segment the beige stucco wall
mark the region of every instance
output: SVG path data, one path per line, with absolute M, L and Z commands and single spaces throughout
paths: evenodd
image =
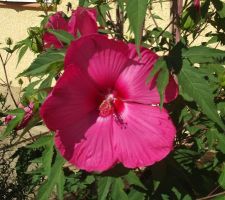
M 9 8 L 0 7 L 0 44 L 1 42 L 0 48 L 5 47 L 4 46 L 5 40 L 7 37 L 11 37 L 15 43 L 27 37 L 27 28 L 33 26 L 39 26 L 41 19 L 39 15 L 43 14 L 42 11 L 21 9 L 20 10 L 19 6 L 17 10 Z M 26 68 L 27 68 L 35 57 L 34 53 L 30 52 L 27 52 L 25 56 L 17 67 L 16 66 L 18 55 L 17 53 L 13 54 L 12 59 L 11 57 L 10 61 L 7 66 L 7 70 L 9 79 L 12 83 L 13 86 L 18 86 L 18 80 L 15 79 L 16 76 Z M 63 0 L 61 4 L 57 9 L 60 10 L 66 10 L 66 5 L 68 1 L 67 0 Z M 0 64 L 0 78 L 4 80 L 5 80 L 3 69 L 1 63 Z M 5 56 L 5 52 L 1 49 L 0 49 L 0 53 L 4 56 Z M 26 83 L 27 82 L 24 78 L 24 82 Z
M 0 8 L 0 43 L 4 43 L 4 42 L 7 37 L 11 37 L 15 43 L 27 37 L 27 28 L 33 26 L 38 26 L 40 22 L 41 18 L 37 17 L 43 12 L 35 10 L 18 10 L 2 7 L 4 8 Z M 12 82 L 12 86 L 18 86 L 18 80 L 15 79 L 16 76 L 26 68 L 27 68 L 35 57 L 35 56 L 32 52 L 28 52 L 25 56 L 20 63 L 16 69 L 17 58 L 18 60 L 18 54 L 14 54 L 11 59 L 8 65 L 7 69 L 9 78 Z M 153 13 L 154 13 L 165 19 L 168 19 L 163 21 L 159 21 L 161 27 L 162 25 L 166 26 L 169 20 L 169 3 L 163 4 L 163 8 L 161 8 L 160 4 L 155 4 Z M 66 4 L 72 1 L 74 9 L 77 5 L 77 1 L 62 0 L 62 3 L 58 6 L 57 10 L 62 10 L 66 12 Z M 0 78 L 4 79 L 4 76 L 2 67 L 0 64 Z M 152 26 L 153 22 L 147 19 L 146 25 Z M 115 20 L 115 13 L 112 13 L 112 16 Z M 26 83 L 26 79 L 22 80 Z M 3 51 L 0 49 L 1 54 Z M 128 25 L 127 21 L 125 25 Z M 3 46 L 1 44 L 0 48 Z
M 42 15 L 42 11 L 32 10 L 22 10 L 16 9 L 18 10 L 7 8 L 0 8 L 0 43 L 4 43 L 4 42 L 7 37 L 11 37 L 15 43 L 27 37 L 27 28 L 34 26 L 38 26 L 40 22 L 41 18 L 37 16 Z M 12 82 L 12 86 L 18 86 L 18 80 L 15 79 L 16 76 L 26 68 L 28 67 L 35 57 L 35 55 L 31 52 L 27 52 L 25 57 L 22 60 L 16 69 L 17 58 L 18 60 L 18 54 L 13 54 L 12 58 L 8 64 L 7 69 L 9 78 Z M 160 16 L 164 20 L 158 20 L 157 22 L 161 27 L 165 27 L 168 23 L 170 19 L 170 14 L 169 16 L 170 8 L 170 4 L 166 2 L 163 5 L 163 7 L 161 7 L 160 3 L 154 4 L 153 7 L 152 13 Z M 69 2 L 73 2 L 73 8 L 75 8 L 78 1 L 62 0 L 62 3 L 58 6 L 57 10 L 62 10 L 66 13 L 66 4 Z M 150 16 L 146 16 L 146 26 L 154 26 L 153 22 Z M 0 63 L 0 78 L 4 79 L 3 69 Z M 206 38 L 201 38 L 200 40 L 196 41 L 199 45 Z M 125 26 L 128 28 L 128 21 Z M 115 15 L 112 14 L 112 15 L 115 20 Z M 24 79 L 25 84 L 28 82 Z M 3 51 L 0 49 L 1 54 Z M 1 48 L 4 45 L 0 45 Z M 114 10 L 111 11 L 115 12 Z
M 5 39 L 10 36 L 13 40 L 15 42 L 19 41 L 27 37 L 27 28 L 31 26 L 35 26 L 39 24 L 41 19 L 37 16 L 41 14 L 41 12 L 32 10 L 17 10 L 6 8 L 0 8 L 0 43 L 3 43 L 0 47 L 4 47 Z M 24 58 L 16 69 L 17 55 L 18 54 L 13 54 L 13 55 L 10 61 L 7 66 L 8 75 L 10 80 L 13 81 L 13 85 L 18 85 L 16 80 L 15 79 L 16 75 L 20 72 L 27 66 L 28 66 L 34 57 L 33 53 L 32 52 L 28 52 L 25 59 Z M 0 76 L 3 80 L 4 78 L 2 66 L 0 63 Z M 1 53 L 4 57 L 6 53 L 2 51 L 4 50 L 0 50 Z

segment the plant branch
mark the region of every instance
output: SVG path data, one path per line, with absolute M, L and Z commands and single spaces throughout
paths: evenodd
M 151 11 L 151 7 L 148 8 L 149 12 L 149 13 L 154 23 L 157 28 L 159 27 Z
M 122 39 L 123 37 L 124 25 L 123 27 L 124 21 L 123 11 L 120 9 L 119 5 L 117 5 L 116 10 L 116 22 L 117 32 L 119 33 L 118 38 L 118 39 Z
M 163 33 L 170 27 L 173 22 L 174 24 L 175 18 L 172 18 L 172 19 L 169 23 L 157 37 L 156 40 L 161 36 L 162 36 Z M 185 6 L 188 6 L 193 3 L 191 2 L 190 2 Z
M 112 19 L 111 15 L 109 11 L 107 11 L 106 14 L 109 19 L 109 20 L 111 23 L 112 30 L 114 31 L 115 35 L 119 34 L 118 33 L 117 30 L 117 26 L 113 20 Z M 122 35 L 122 39 L 127 42 L 126 38 Z M 111 36 L 113 37 L 112 33 Z
M 180 16 L 182 12 L 183 2 L 183 0 L 175 0 L 171 1 L 171 15 L 174 22 L 172 26 L 172 33 L 174 36 L 175 43 L 178 43 L 180 41 L 181 37 L 180 28 L 179 29 L 180 25 Z
M 224 192 L 216 193 L 218 194 L 211 195 L 204 197 L 196 199 L 197 200 L 208 200 L 213 198 L 216 197 L 220 196 L 225 195 L 225 190 Z
M 4 85 L 8 85 L 7 84 L 1 77 L 0 79 L 3 83 Z
M 0 53 L 0 57 L 2 64 L 3 68 L 6 81 L 7 84 L 6 84 L 9 91 L 11 97 L 16 107 L 18 107 L 18 106 L 15 99 L 11 89 L 9 81 L 7 72 L 6 67 L 6 65 L 9 59 L 6 60 L 5 63 L 2 56 Z M 10 53 L 7 53 L 7 58 L 8 58 L 8 54 Z
M 45 135 L 49 134 L 49 132 L 44 132 L 44 133 L 37 135 L 34 136 L 23 140 L 15 143 L 13 144 L 8 145 L 2 148 L 0 148 L 0 151 L 5 151 L 5 150 L 13 147 L 27 142 L 32 141 L 34 142 L 35 141 L 42 136 Z

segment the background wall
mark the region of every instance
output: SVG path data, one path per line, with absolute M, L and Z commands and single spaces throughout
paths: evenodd
M 26 8 L 20 9 L 22 8 L 18 6 L 13 8 L 8 8 L 4 7 L 0 7 L 0 43 L 4 43 L 7 37 L 11 37 L 15 43 L 27 37 L 27 28 L 34 26 L 38 26 L 41 20 L 38 16 L 42 14 L 42 11 L 38 10 L 27 10 Z M 18 74 L 28 67 L 35 57 L 35 55 L 31 52 L 27 52 L 25 56 L 20 63 L 16 69 L 16 65 L 18 57 L 17 53 L 13 54 L 12 58 L 8 64 L 7 69 L 9 78 L 12 82 L 12 86 L 19 86 L 18 82 L 15 78 Z M 157 22 L 161 27 L 165 27 L 168 23 L 170 19 L 170 3 L 164 3 L 162 8 L 159 2 L 158 4 L 153 5 L 152 13 L 160 16 L 163 20 L 158 20 Z M 73 2 L 73 9 L 77 6 L 78 1 L 72 0 L 62 0 L 62 2 L 57 9 L 58 11 L 63 10 L 66 14 L 66 6 L 68 2 Z M 153 21 L 147 16 L 146 19 L 146 25 L 150 27 L 154 25 Z M 3 69 L 0 63 L 0 78 L 4 79 Z M 203 37 L 194 43 L 200 44 L 203 40 L 207 40 Z M 116 14 L 112 13 L 114 19 Z M 27 81 L 23 79 L 25 85 Z M 3 50 L 1 48 L 0 51 L 2 54 Z M 0 48 L 4 46 L 0 44 Z M 126 21 L 125 26 L 128 24 Z
M 29 10 L 25 8 L 21 9 L 21 7 L 17 5 L 16 9 L 14 8 L 8 8 L 4 6 L 0 7 L 0 43 L 4 44 L 0 44 L 0 48 L 4 47 L 5 40 L 7 37 L 11 37 L 13 39 L 14 43 L 26 38 L 28 36 L 27 32 L 27 28 L 33 26 L 39 26 L 41 19 L 39 15 L 43 14 L 42 11 L 38 10 Z M 27 52 L 25 56 L 17 67 L 16 66 L 18 55 L 17 53 L 13 54 L 12 58 L 11 59 L 7 66 L 7 70 L 10 81 L 12 81 L 12 86 L 19 86 L 18 82 L 15 78 L 18 74 L 28 67 L 35 57 L 34 53 L 30 52 Z M 62 10 L 66 12 L 66 5 L 68 2 L 68 0 L 63 0 L 59 7 L 58 5 L 57 11 L 58 10 Z M 0 78 L 4 79 L 3 69 L 0 63 Z M 4 52 L 1 48 L 0 51 L 3 55 L 4 57 L 5 53 Z M 25 82 L 26 84 L 26 80 L 22 80 Z M 75 7 L 75 2 L 74 5 Z

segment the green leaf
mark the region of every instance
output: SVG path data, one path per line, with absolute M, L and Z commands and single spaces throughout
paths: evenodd
M 37 125 L 37 123 L 41 121 L 41 119 L 39 113 L 40 112 L 37 112 L 33 114 L 31 119 L 30 119 L 28 123 L 25 127 L 20 135 L 18 140 L 19 140 L 32 128 Z
M 159 73 L 158 77 L 157 78 L 157 88 L 160 95 L 160 108 L 162 109 L 163 104 L 164 100 L 164 95 L 167 84 L 168 86 L 169 80 L 169 72 L 166 66 L 166 64 Z
M 63 195 L 65 180 L 63 169 L 63 164 L 64 166 L 65 160 L 58 154 L 57 154 L 55 162 L 52 167 L 51 170 L 50 174 L 48 178 L 40 187 L 38 191 L 37 198 L 39 200 L 48 200 L 55 187 L 56 185 L 57 187 L 57 191 L 58 197 L 59 199 L 63 199 Z
M 64 175 L 63 170 L 62 170 L 59 176 L 59 179 L 56 184 L 57 190 L 57 196 L 59 200 L 63 200 L 64 198 L 64 190 L 65 180 L 66 180 Z
M 204 0 L 206 1 L 202 2 L 201 7 L 201 18 L 204 19 L 204 23 L 205 21 L 208 16 L 210 3 L 211 0 Z
M 54 153 L 54 148 L 53 135 L 44 135 L 37 139 L 34 143 L 27 146 L 26 148 L 37 148 L 44 147 L 44 152 L 43 150 L 41 158 L 42 168 L 42 173 L 47 176 L 49 176 L 51 171 L 52 158 Z
M 27 69 L 18 75 L 21 76 L 27 76 L 25 77 L 32 76 L 45 75 L 50 72 L 55 71 L 59 71 L 62 69 L 64 60 L 64 56 L 65 52 L 62 50 L 48 50 L 48 51 L 41 54 L 37 56 L 37 57 L 32 63 L 29 67 L 28 69 Z
M 57 75 L 54 73 L 50 73 L 48 77 L 44 80 L 43 80 L 38 89 L 40 90 L 41 89 L 50 88 L 52 84 L 53 78 Z
M 154 65 L 154 67 L 151 71 L 151 72 L 147 78 L 147 82 L 149 82 L 161 69 L 165 66 L 167 66 L 165 59 L 162 57 L 160 57 Z
M 126 7 L 128 19 L 129 19 L 130 23 L 131 30 L 132 30 L 135 36 L 135 42 L 139 53 L 139 49 L 141 42 L 141 38 L 142 30 L 146 13 L 148 2 L 148 0 L 130 0 L 128 1 L 127 2 L 127 7 Z
M 225 189 L 225 165 L 223 165 L 222 172 L 219 177 L 218 182 L 223 189 Z
M 214 135 L 215 133 L 218 140 L 217 149 L 220 150 L 224 155 L 225 153 L 225 135 L 224 134 L 220 134 L 217 130 L 216 132 L 215 130 Z
M 155 14 L 152 14 L 152 17 L 155 19 L 163 20 L 161 17 Z
M 192 200 L 191 196 L 187 194 L 188 195 L 186 195 L 181 199 L 184 200 Z
M 225 3 L 220 0 L 212 0 L 212 2 L 217 11 L 217 12 L 221 18 L 225 18 Z
M 32 42 L 31 41 L 28 37 L 27 39 L 21 41 L 16 44 L 14 48 L 15 50 L 18 49 L 19 49 L 19 53 L 17 62 L 16 67 L 17 67 L 21 60 L 24 56 Z
M 135 172 L 131 170 L 128 174 L 124 177 L 130 185 L 133 185 L 138 186 L 144 189 L 146 189 L 146 188 L 142 183 L 139 178 L 135 173 Z
M 217 137 L 218 131 L 214 128 L 212 128 L 208 130 L 205 134 L 207 138 L 207 142 L 209 147 L 209 149 L 213 149 L 213 147 L 216 141 L 217 141 Z M 224 148 L 225 150 L 225 145 Z
M 17 67 L 23 57 L 27 51 L 28 50 L 28 46 L 23 46 L 19 51 L 18 60 L 16 65 Z
M 79 0 L 79 6 L 84 7 L 88 6 L 89 3 L 88 0 Z
M 221 102 L 217 104 L 217 107 L 220 112 L 221 116 L 225 118 L 225 102 Z
M 26 148 L 38 148 L 43 147 L 47 145 L 53 140 L 53 136 L 51 135 L 46 135 L 42 136 L 39 138 L 33 143 L 26 146 Z
M 128 200 L 128 197 L 124 190 L 124 184 L 121 178 L 119 177 L 117 178 L 115 178 L 112 184 L 112 192 L 111 196 L 113 200 Z
M 193 19 L 188 15 L 188 12 L 187 15 L 184 16 L 184 18 L 182 18 L 183 26 L 184 29 L 191 29 L 194 25 L 195 24 Z
M 106 199 L 110 189 L 110 187 L 112 183 L 113 179 L 112 177 L 107 177 L 107 176 L 105 177 L 101 177 L 98 181 L 98 199 L 100 200 L 104 200 Z
M 182 192 L 177 189 L 179 188 L 173 187 L 171 191 L 173 192 L 176 197 L 177 200 L 192 200 L 191 196 L 189 195 L 185 195 L 184 198 L 182 193 L 180 193 Z
M 125 5 L 124 7 L 125 0 L 117 0 L 117 2 L 121 10 L 124 12 L 124 9 Z
M 30 94 L 32 94 L 35 89 L 33 88 L 36 86 L 41 82 L 41 80 L 37 80 L 37 81 L 32 82 L 22 90 L 24 92 Z
M 211 199 L 212 200 L 224 200 L 225 198 L 225 194 L 219 194 L 219 195 Z
M 181 21 L 181 27 L 186 30 L 192 30 L 194 28 L 195 24 L 195 16 L 194 16 L 192 11 L 194 10 L 192 9 L 187 9 L 189 10 L 185 10 L 182 12 Z
M 48 142 L 48 144 L 46 144 L 44 150 L 42 154 L 42 162 L 43 174 L 49 176 L 51 171 L 52 157 L 53 159 L 54 149 L 54 145 L 53 136 Z
M 12 52 L 13 54 L 13 50 L 8 47 L 3 47 L 2 49 L 11 54 Z
M 92 175 L 88 175 L 85 180 L 85 182 L 84 180 L 85 184 L 91 184 L 95 181 L 95 177 Z
M 169 78 L 169 71 L 167 67 L 167 63 L 165 59 L 162 56 L 161 58 L 157 60 L 156 64 L 155 64 L 153 69 L 149 75 L 147 79 L 147 82 L 156 75 L 157 75 L 157 79 L 156 84 L 157 82 L 157 88 L 160 95 L 160 108 L 162 108 L 164 100 L 164 95 L 167 84 L 168 86 Z M 157 74 L 158 72 L 158 76 Z
M 20 108 L 13 110 L 7 113 L 12 115 L 15 116 L 7 125 L 7 127 L 3 133 L 3 134 L 0 135 L 0 140 L 2 140 L 8 136 L 11 132 L 12 131 L 16 128 L 19 123 L 23 120 L 25 113 L 25 111 L 23 109 Z
M 170 200 L 169 196 L 166 194 L 161 194 L 162 200 Z
M 190 64 L 186 61 L 185 60 L 183 66 L 178 76 L 178 80 L 183 92 L 192 97 L 201 108 L 203 113 L 207 115 L 211 120 L 215 122 L 224 130 L 225 130 L 225 126 L 221 120 L 217 112 L 217 109 L 214 103 L 214 100 L 212 92 L 209 86 L 208 87 L 208 82 L 204 79 L 203 79 L 196 68 L 190 66 Z
M 145 198 L 145 193 L 139 191 L 133 188 L 132 188 L 128 195 L 128 199 L 131 200 L 144 200 Z
M 25 99 L 30 99 L 32 96 L 37 95 L 37 88 L 36 90 L 37 85 L 41 82 L 41 80 L 37 80 L 37 81 L 32 82 L 26 87 L 22 90 L 23 94 L 22 98 Z
M 202 64 L 206 63 L 219 64 L 225 63 L 225 51 L 213 48 L 211 48 L 203 46 L 195 46 L 193 47 L 192 47 L 187 50 L 184 50 L 183 48 L 182 56 L 187 59 L 192 63 L 197 63 Z
M 100 3 L 97 7 L 98 13 L 97 17 L 97 21 L 98 21 L 101 27 L 107 27 L 106 20 L 106 14 L 108 10 L 109 12 L 111 8 L 110 7 L 108 3 L 102 3 L 104 2 Z M 110 34 L 109 32 L 108 34 Z
M 56 36 L 58 39 L 66 44 L 69 44 L 75 39 L 74 36 L 67 32 L 62 30 L 58 30 L 48 29 L 48 33 L 49 32 Z

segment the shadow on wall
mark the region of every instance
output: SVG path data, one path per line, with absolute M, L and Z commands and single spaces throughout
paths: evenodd
M 17 12 L 25 10 L 38 10 L 38 11 L 42 10 L 39 3 L 32 3 L 16 2 L 0 2 L 0 8 L 8 8 L 16 10 Z M 52 11 L 53 9 L 52 5 L 51 7 L 48 8 L 48 11 Z

